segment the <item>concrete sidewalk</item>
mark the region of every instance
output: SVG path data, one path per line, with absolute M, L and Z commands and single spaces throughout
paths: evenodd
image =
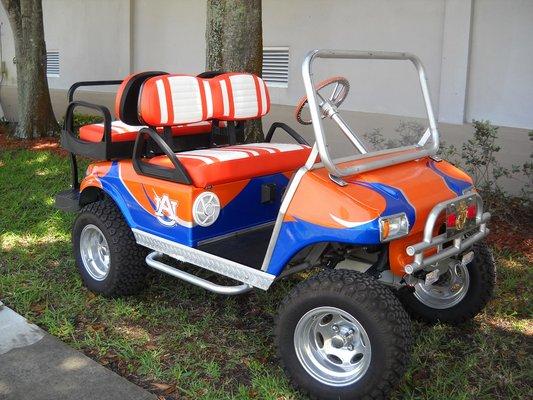
M 98 400 L 124 399 L 133 400 L 154 400 L 156 396 L 133 384 L 77 351 L 69 347 L 26 320 L 0 302 L 0 400 L 41 400 L 58 399 L 67 400 L 71 399 Z

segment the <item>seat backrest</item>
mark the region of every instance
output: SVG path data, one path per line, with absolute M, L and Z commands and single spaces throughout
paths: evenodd
M 270 103 L 268 91 L 262 79 L 251 74 L 241 73 L 226 73 L 210 78 L 203 78 L 184 75 L 166 75 L 154 77 L 146 80 L 142 86 L 139 99 L 138 118 L 141 123 L 151 126 L 171 126 L 215 119 L 225 121 L 235 121 L 261 118 L 269 111 Z
M 209 79 L 212 93 L 213 103 L 213 117 L 220 120 L 233 121 L 255 119 L 260 118 L 268 113 L 270 108 L 270 100 L 268 90 L 263 80 L 255 75 L 246 73 L 225 73 Z
M 139 120 L 145 124 L 151 126 L 171 126 L 183 124 L 194 123 L 204 121 L 212 118 L 212 101 L 206 97 L 206 89 L 210 92 L 207 80 L 187 75 L 164 75 L 151 78 L 144 82 L 139 99 Z
M 146 80 L 156 76 L 161 76 L 167 74 L 166 72 L 158 71 L 146 71 L 144 72 L 136 73 L 132 74 L 125 78 L 120 86 L 119 86 L 115 100 L 115 114 L 117 118 L 126 124 L 135 126 L 144 125 L 139 121 L 138 114 L 138 103 L 141 86 Z

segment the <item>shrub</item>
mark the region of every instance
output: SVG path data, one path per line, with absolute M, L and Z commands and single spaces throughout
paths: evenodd
M 501 148 L 496 142 L 498 138 L 498 127 L 493 125 L 488 121 L 481 121 L 473 120 L 473 126 L 474 130 L 473 137 L 467 140 L 460 148 L 441 142 L 439 156 L 455 164 L 469 174 L 473 179 L 477 188 L 483 195 L 486 207 L 503 215 L 511 214 L 514 206 L 520 207 L 525 215 L 531 217 L 532 212 L 533 176 L 533 153 L 530 160 L 522 165 L 513 165 L 509 168 L 505 167 L 497 160 L 496 155 L 500 152 Z M 391 139 L 384 136 L 380 127 L 364 134 L 364 139 L 376 150 L 388 149 L 415 144 L 423 134 L 425 127 L 417 122 L 401 122 L 395 130 L 400 134 L 399 139 Z M 502 188 L 501 183 L 502 178 L 514 179 L 520 181 L 523 185 L 520 196 L 511 196 Z M 533 141 L 533 131 L 529 131 L 529 138 Z M 508 206 L 513 203 L 513 207 Z
M 454 145 L 447 146 L 445 143 L 441 143 L 440 156 L 452 162 L 467 172 L 473 179 L 477 188 L 483 195 L 487 208 L 504 213 L 512 212 L 512 208 L 508 206 L 510 201 L 526 209 L 528 214 L 531 214 L 531 207 L 533 161 L 528 161 L 521 166 L 513 165 L 509 168 L 505 167 L 497 160 L 496 155 L 502 148 L 495 143 L 498 137 L 498 127 L 491 125 L 489 121 L 481 121 L 473 120 L 474 136 L 463 143 L 460 150 Z M 503 177 L 520 181 L 523 185 L 520 196 L 514 198 L 504 191 L 500 183 Z M 533 140 L 533 131 L 529 133 L 530 140 Z
M 6 119 L 5 116 L 0 118 L 0 134 L 4 134 L 11 135 L 13 130 L 13 123 Z
M 426 128 L 421 123 L 410 121 L 404 122 L 402 120 L 395 130 L 399 135 L 399 139 L 385 138 L 381 128 L 376 128 L 371 131 L 364 134 L 363 138 L 372 146 L 374 150 L 379 150 L 388 149 L 416 144 L 418 142 Z

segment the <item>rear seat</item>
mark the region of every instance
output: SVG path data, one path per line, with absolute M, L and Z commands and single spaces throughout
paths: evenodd
M 164 75 L 164 72 L 150 72 L 133 73 L 124 79 L 117 92 L 115 103 L 115 115 L 120 119 L 111 123 L 111 142 L 126 142 L 135 141 L 137 133 L 147 125 L 139 124 L 138 115 L 138 103 L 139 93 L 144 82 L 151 77 Z M 188 124 L 183 124 L 171 127 L 172 133 L 174 137 L 187 135 L 206 134 L 211 132 L 211 122 L 205 120 L 194 123 Z M 104 123 L 81 126 L 79 130 L 79 138 L 85 141 L 92 142 L 102 142 L 104 135 Z M 161 133 L 163 129 L 158 129 Z
M 113 121 L 111 125 L 111 138 L 112 142 L 121 142 L 134 141 L 138 132 L 143 128 L 147 126 L 143 125 L 129 125 L 121 121 Z M 208 121 L 197 122 L 199 123 L 175 126 L 171 127 L 173 136 L 191 135 L 196 134 L 209 133 L 211 130 L 211 123 Z M 79 132 L 80 139 L 91 142 L 98 142 L 102 141 L 104 133 L 104 126 L 103 122 L 98 124 L 93 124 L 80 127 Z
M 147 125 L 161 127 L 187 123 L 195 123 L 211 119 L 223 121 L 237 121 L 261 118 L 270 110 L 270 101 L 268 91 L 262 79 L 250 74 L 240 73 L 228 73 L 209 79 L 178 75 L 167 75 L 150 78 L 144 84 L 140 94 L 139 105 L 139 119 Z M 311 151 L 309 146 L 298 144 L 268 143 L 255 143 L 181 152 L 176 154 L 191 178 L 194 185 L 202 188 L 207 186 L 295 170 L 304 164 Z M 165 156 L 158 156 L 147 160 L 149 164 L 172 168 L 171 161 Z

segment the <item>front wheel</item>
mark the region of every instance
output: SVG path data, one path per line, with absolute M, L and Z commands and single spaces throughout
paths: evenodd
M 491 298 L 495 284 L 496 270 L 491 252 L 483 242 L 473 245 L 474 257 L 470 264 L 464 265 L 458 263 L 449 267 L 448 271 L 439 277 L 438 281 L 430 285 L 426 285 L 421 281 L 414 285 L 414 291 L 408 291 L 401 289 L 398 293 L 400 299 L 409 313 L 415 318 L 430 323 L 441 322 L 455 324 L 464 322 L 472 318 L 482 310 Z
M 275 328 L 278 354 L 293 384 L 311 397 L 321 399 L 385 399 L 403 375 L 409 360 L 411 341 L 411 331 L 410 320 L 399 302 L 389 290 L 371 277 L 350 270 L 327 270 L 301 283 L 293 289 L 281 305 Z

